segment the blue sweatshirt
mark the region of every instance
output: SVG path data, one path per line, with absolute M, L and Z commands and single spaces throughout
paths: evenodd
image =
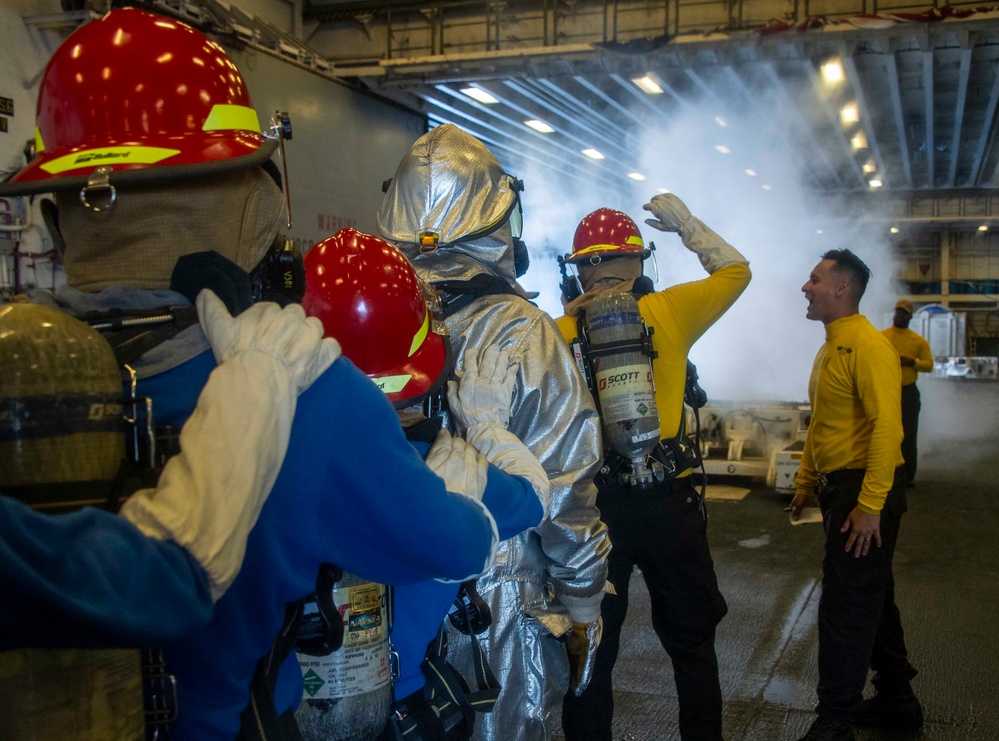
M 213 612 L 205 571 L 180 545 L 149 539 L 128 521 L 108 512 L 90 507 L 60 515 L 43 514 L 10 497 L 0 497 L 0 650 L 19 648 L 96 647 L 141 647 L 161 644 L 205 625 Z
M 319 564 L 329 561 L 352 573 L 383 584 L 410 584 L 430 578 L 461 580 L 482 570 L 491 545 L 491 525 L 479 504 L 445 490 L 444 481 L 429 470 L 404 435 L 395 412 L 380 390 L 345 358 L 338 359 L 299 399 L 286 460 L 250 537 L 241 573 L 216 606 L 211 622 L 193 635 L 164 646 L 168 667 L 177 679 L 179 714 L 173 729 L 174 741 L 231 741 L 239 729 L 239 714 L 248 703 L 250 682 L 258 659 L 267 652 L 283 621 L 285 604 L 312 593 Z M 138 393 L 153 398 L 158 424 L 180 426 L 190 413 L 215 361 L 208 351 L 166 372 L 139 381 Z
M 392 631 L 392 646 L 399 656 L 399 677 L 393 687 L 395 699 L 401 699 L 422 688 L 426 680 L 420 667 L 429 645 L 457 595 L 459 585 L 427 580 L 415 584 L 395 586 L 394 591 L 394 619 Z M 496 521 L 500 538 L 504 540 L 540 523 L 543 515 L 543 507 L 534 489 L 526 479 L 509 475 L 490 465 L 483 500 Z M 279 713 L 296 708 L 302 699 L 301 672 L 294 653 L 281 667 L 275 692 L 276 704 Z M 410 440 L 420 455 L 425 458 L 431 447 L 428 442 Z

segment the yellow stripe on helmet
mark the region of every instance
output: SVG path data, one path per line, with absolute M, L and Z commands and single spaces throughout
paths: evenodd
M 624 249 L 621 245 L 611 244 L 595 244 L 578 251 L 571 256 L 574 258 L 578 256 L 600 251 L 620 251 Z M 627 240 L 628 244 L 637 244 L 644 248 L 644 244 L 639 237 L 637 243 L 632 241 L 636 237 L 632 237 Z
M 36 126 L 35 131 L 35 151 L 36 155 L 44 152 L 45 148 L 44 142 L 42 136 L 40 129 L 39 130 Z
M 637 245 L 644 248 L 644 242 L 640 235 L 635 235 L 627 237 L 626 244 Z
M 421 346 L 427 337 L 429 332 L 430 324 L 429 312 L 425 311 L 425 315 L 423 323 L 420 328 L 414 336 L 411 345 L 409 353 L 409 357 L 412 357 Z
M 50 174 L 55 175 L 68 171 L 90 166 L 122 164 L 156 164 L 163 160 L 180 153 L 180 150 L 156 147 L 136 146 L 117 146 L 111 147 L 89 149 L 62 156 L 44 164 L 40 165 L 41 169 Z
M 207 132 L 221 130 L 243 130 L 259 132 L 260 128 L 259 120 L 255 110 L 245 106 L 226 104 L 215 104 L 212 109 L 201 129 Z
M 412 378 L 411 374 L 379 377 L 372 377 L 371 379 L 385 394 L 398 393 L 402 391 Z

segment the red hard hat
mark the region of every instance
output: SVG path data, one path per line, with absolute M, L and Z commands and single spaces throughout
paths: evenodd
M 566 256 L 566 261 L 572 263 L 580 263 L 594 257 L 606 257 L 626 255 L 635 255 L 644 258 L 652 253 L 646 248 L 636 223 L 623 212 L 607 208 L 600 208 L 583 218 L 575 232 L 571 255 Z
M 419 402 L 442 383 L 450 372 L 449 342 L 446 338 L 434 332 L 421 285 L 410 263 L 395 247 L 380 238 L 347 228 L 316 244 L 305 254 L 306 290 L 303 306 L 308 314 L 322 320 L 326 335 L 337 339 L 345 356 L 379 385 L 393 404 L 400 408 Z
M 110 167 L 112 183 L 155 178 L 191 176 L 261 164 L 272 155 L 277 141 L 263 136 L 241 73 L 220 46 L 186 24 L 134 8 L 116 9 L 78 29 L 59 46 L 46 68 L 39 90 L 36 129 L 36 155 L 27 166 L 0 186 L 0 193 L 31 193 L 82 187 L 97 167 Z

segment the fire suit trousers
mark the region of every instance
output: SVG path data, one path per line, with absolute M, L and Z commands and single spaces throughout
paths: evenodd
M 902 454 L 905 462 L 904 466 L 907 482 L 914 482 L 917 468 L 917 453 L 918 419 L 921 406 L 920 393 L 915 383 L 901 387 L 902 422 L 904 435 L 902 443 Z
M 844 550 L 849 534 L 839 532 L 846 518 L 856 505 L 864 474 L 864 470 L 846 470 L 832 473 L 818 491 L 826 535 L 822 589 L 819 606 L 819 652 L 818 715 L 846 721 L 861 700 L 869 666 L 877 672 L 880 683 L 906 682 L 917 674 L 908 660 L 900 614 L 894 600 L 892 562 L 901 516 L 906 510 L 904 467 L 899 466 L 880 518 L 881 547 L 872 544 L 868 554 L 859 558 Z
M 660 642 L 672 660 L 679 707 L 679 725 L 683 741 L 722 739 L 722 702 L 714 644 L 716 627 L 728 609 L 719 589 L 706 535 L 706 524 L 699 497 L 688 478 L 665 483 L 648 492 L 598 486 L 597 504 L 612 541 L 608 577 L 618 593 L 605 595 L 601 607 L 604 630 L 589 688 L 578 698 L 570 691 L 564 699 L 562 718 L 566 741 L 610 741 L 614 705 L 612 675 L 627 611 L 629 580 L 635 565 L 640 569 L 651 596 L 652 623 Z

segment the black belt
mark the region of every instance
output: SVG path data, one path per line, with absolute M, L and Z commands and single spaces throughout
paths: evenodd
M 691 476 L 671 479 L 663 481 L 655 481 L 649 485 L 632 486 L 615 482 L 609 482 L 599 476 L 594 480 L 599 496 L 640 497 L 667 496 L 686 493 L 696 488 Z
M 866 469 L 841 469 L 827 473 L 818 473 L 820 485 L 825 486 L 833 486 L 843 483 L 862 483 L 866 473 Z

